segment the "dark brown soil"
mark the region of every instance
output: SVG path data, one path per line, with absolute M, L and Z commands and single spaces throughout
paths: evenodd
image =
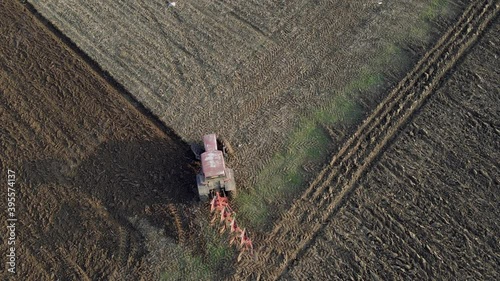
M 190 202 L 195 196 L 190 190 L 195 173 L 189 166 L 191 159 L 189 147 L 175 136 L 161 129 L 132 105 L 127 97 L 101 77 L 79 56 L 65 45 L 17 1 L 3 1 L 0 5 L 0 32 L 2 40 L 0 47 L 0 127 L 1 136 L 0 153 L 2 184 L 2 194 L 6 194 L 7 169 L 15 170 L 17 177 L 16 188 L 16 214 L 18 218 L 16 253 L 18 257 L 16 267 L 18 280 L 92 280 L 152 280 L 144 259 L 145 250 L 142 235 L 128 221 L 129 217 L 149 218 L 144 208 L 157 204 Z M 177 239 L 177 231 L 172 227 L 166 229 L 166 235 Z M 6 280 L 12 276 L 2 269 L 0 280 Z M 6 252 L 7 243 L 2 243 L 2 258 Z M 150 221 L 153 225 L 163 228 L 162 222 Z M 2 209 L 1 221 L 6 221 L 5 213 Z

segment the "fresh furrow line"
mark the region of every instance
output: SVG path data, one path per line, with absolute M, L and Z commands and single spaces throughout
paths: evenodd
M 257 261 L 245 260 L 238 269 L 235 278 L 240 279 L 255 277 L 267 280 L 278 280 L 291 264 L 314 239 L 331 215 L 339 209 L 354 189 L 356 183 L 390 140 L 416 110 L 433 91 L 443 77 L 470 45 L 475 42 L 481 32 L 498 12 L 499 8 L 498 1 L 483 0 L 472 2 L 456 23 L 419 62 L 413 70 L 398 85 L 364 122 L 338 153 L 332 159 L 328 167 L 322 171 L 299 200 L 295 201 L 289 212 L 278 222 L 261 251 Z

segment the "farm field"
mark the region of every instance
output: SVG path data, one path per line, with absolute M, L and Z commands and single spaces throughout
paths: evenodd
M 0 169 L 17 171 L 19 280 L 181 280 L 258 279 L 264 280 L 347 279 L 498 279 L 498 230 L 499 142 L 498 1 L 202 1 L 181 1 L 175 9 L 167 8 L 164 1 L 32 1 L 27 6 L 13 0 L 0 3 L 0 32 L 2 36 L 0 64 Z M 237 153 L 228 163 L 236 169 L 240 194 L 234 199 L 239 214 L 252 230 L 257 255 L 237 263 L 235 253 L 209 224 L 209 214 L 191 191 L 197 167 L 188 144 L 211 130 L 229 139 Z M 9 278 L 2 270 L 0 279 Z
M 284 276 L 282 280 L 304 280 L 309 277 L 326 280 L 355 278 L 388 280 L 393 279 L 486 280 L 498 280 L 500 276 L 498 269 L 500 259 L 498 234 L 500 230 L 499 217 L 500 156 L 499 73 L 498 67 L 500 26 L 497 18 L 491 29 L 411 122 L 404 129 L 388 150 L 381 155 L 380 159 L 359 183 L 352 195 L 323 228 L 315 240 Z
M 499 149 L 498 94 L 500 86 L 498 82 L 498 4 L 476 1 L 436 45 L 364 122 L 303 195 L 281 219 L 263 244 L 257 261 L 249 260 L 239 268 L 235 279 L 290 280 L 319 279 L 323 280 L 370 279 L 386 280 L 401 279 L 467 279 L 498 280 L 498 223 Z M 451 67 L 490 23 L 491 28 L 476 46 L 449 75 L 445 75 L 447 68 Z
M 123 94 L 94 72 L 92 68 L 35 19 L 32 14 L 16 1 L 3 1 L 0 5 L 0 33 L 2 38 L 0 64 L 0 165 L 2 177 L 7 180 L 7 169 L 13 170 L 17 176 L 15 187 L 17 224 L 16 228 L 17 280 L 157 280 L 143 254 L 149 250 L 145 236 L 131 223 L 129 217 L 158 229 L 166 229 L 162 237 L 177 237 L 174 225 L 164 228 L 166 221 L 172 221 L 168 214 L 163 216 L 163 221 L 156 221 L 154 216 L 146 214 L 145 207 L 169 203 L 176 206 L 193 198 L 189 184 L 195 173 L 189 167 L 189 146 L 158 126 L 133 106 Z M 6 262 L 3 258 L 0 280 L 16 280 L 6 269 Z M 1 253 L 7 253 L 7 244 L 4 239 L 1 245 Z M 2 210 L 0 218 L 6 223 L 7 212 Z M 3 188 L 7 191 L 6 180 Z
M 182 1 L 174 8 L 168 8 L 164 1 L 51 1 L 33 0 L 28 2 L 122 85 L 139 101 L 187 142 L 199 142 L 201 136 L 208 132 L 217 132 L 231 142 L 237 154 L 228 164 L 236 169 L 240 189 L 245 191 L 238 201 L 240 211 L 256 229 L 269 229 L 274 216 L 268 209 L 279 207 L 279 211 L 286 210 L 288 194 L 298 194 L 326 160 L 326 155 L 339 148 L 351 125 L 357 122 L 376 105 L 383 92 L 400 79 L 425 48 L 463 8 L 467 1 L 303 1 L 220 1 L 204 0 Z

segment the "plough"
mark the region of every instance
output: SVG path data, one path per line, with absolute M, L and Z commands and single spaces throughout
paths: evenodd
M 237 224 L 236 219 L 236 214 L 230 206 L 228 201 L 228 197 L 221 196 L 219 192 L 216 192 L 212 199 L 210 203 L 210 212 L 215 214 L 211 222 L 214 225 L 218 219 L 220 224 L 222 224 L 220 231 L 220 233 L 224 233 L 229 228 L 230 240 L 230 245 L 235 244 L 241 251 L 237 258 L 239 262 L 244 252 L 247 252 L 253 255 L 253 245 L 251 240 L 245 228 L 241 229 Z

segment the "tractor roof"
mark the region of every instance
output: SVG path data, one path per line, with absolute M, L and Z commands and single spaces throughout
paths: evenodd
M 225 167 L 223 155 L 222 151 L 214 150 L 216 151 L 205 152 L 201 154 L 201 158 L 202 168 L 204 176 L 208 178 L 212 177 L 223 176 L 225 173 Z

